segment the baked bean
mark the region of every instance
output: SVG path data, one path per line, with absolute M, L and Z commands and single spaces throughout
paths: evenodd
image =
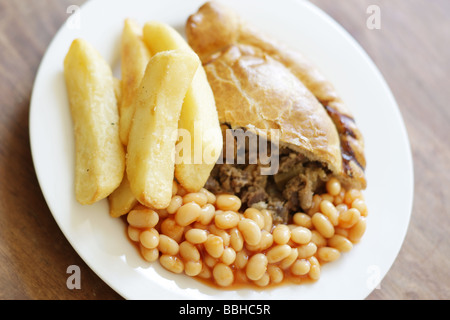
M 159 260 L 161 265 L 166 269 L 174 273 L 182 273 L 184 270 L 184 265 L 182 260 L 176 256 L 164 254 L 162 254 Z
M 253 220 L 258 225 L 260 229 L 263 229 L 265 225 L 265 222 L 264 217 L 260 211 L 258 209 L 254 208 L 247 208 L 244 213 L 244 217 Z
M 190 202 L 183 205 L 179 208 L 175 214 L 175 220 L 178 225 L 182 226 L 186 226 L 192 223 L 198 219 L 200 217 L 201 213 L 201 208 L 197 203 L 193 202 Z
M 273 242 L 273 235 L 269 232 L 265 230 L 262 230 L 261 233 L 261 239 L 259 245 L 260 250 L 263 251 L 267 249 L 272 246 Z
M 203 264 L 201 260 L 197 261 L 188 261 L 184 263 L 184 270 L 186 275 L 194 277 L 200 274 L 203 268 Z
M 270 277 L 268 273 L 266 271 L 261 278 L 257 280 L 254 281 L 255 284 L 261 287 L 263 287 L 267 286 L 270 282 Z
M 333 203 L 336 207 L 337 206 L 341 204 L 343 204 L 344 200 L 342 196 L 338 195 L 334 197 Z
M 268 261 L 266 256 L 262 253 L 258 253 L 249 258 L 246 267 L 246 274 L 249 279 L 254 281 L 259 279 L 262 278 L 265 273 L 267 269 Z
M 307 259 L 309 261 L 311 265 L 315 265 L 320 266 L 320 264 L 317 258 L 315 257 L 317 256 L 312 256 Z
M 367 211 L 368 213 L 367 206 L 364 200 L 360 199 L 356 199 L 352 202 L 351 207 L 356 209 L 360 212 L 361 216 L 367 216 Z
M 273 230 L 272 235 L 273 233 L 273 239 L 275 243 L 280 244 L 285 244 L 289 241 L 291 236 L 291 232 L 288 226 L 284 224 L 278 224 Z
M 238 226 L 239 231 L 241 232 L 245 241 L 246 242 L 250 245 L 256 245 L 260 242 L 261 238 L 261 231 L 258 225 L 252 220 L 247 218 L 243 218 L 243 219 L 239 221 Z
M 344 228 L 350 228 L 356 224 L 359 220 L 361 215 L 359 211 L 355 208 L 352 208 L 344 212 L 339 215 L 339 227 Z
M 228 248 L 225 248 L 223 253 L 220 259 L 223 263 L 227 265 L 231 265 L 235 261 L 236 257 L 236 253 L 234 249 L 230 247 L 226 247 Z
M 230 244 L 233 249 L 237 252 L 238 252 L 241 250 L 242 250 L 244 243 L 244 239 L 241 233 L 237 228 L 233 228 L 230 232 Z
M 233 211 L 237 211 L 240 209 L 241 205 L 241 201 L 237 196 L 229 194 L 222 194 L 217 196 L 216 197 L 216 205 L 218 209 L 226 211 L 228 210 Z
M 178 254 L 179 250 L 179 244 L 173 239 L 167 236 L 168 235 L 161 234 L 159 237 L 159 242 L 158 247 L 159 251 L 163 254 L 170 255 L 174 256 L 174 255 Z
M 346 204 L 342 203 L 338 205 L 336 205 L 337 212 L 338 210 L 339 215 L 348 210 L 348 206 Z
M 216 197 L 213 193 L 208 190 L 204 188 L 203 188 L 198 192 L 205 194 L 207 198 L 207 202 L 211 204 L 214 204 L 216 201 Z
M 210 224 L 214 217 L 215 213 L 215 207 L 211 204 L 207 203 L 209 204 L 207 204 L 201 208 L 201 212 L 199 217 L 197 221 L 199 221 L 201 224 L 206 225 Z
M 174 179 L 172 187 L 172 196 L 175 196 L 177 194 L 178 190 L 178 184 Z
M 347 205 L 351 206 L 352 202 L 356 199 L 362 199 L 362 195 L 360 191 L 356 189 L 351 189 L 346 192 L 344 197 L 344 201 Z
M 312 237 L 312 235 L 311 231 L 307 228 L 299 226 L 294 228 L 291 231 L 291 237 L 292 241 L 298 244 L 306 244 L 310 242 Z
M 164 234 L 175 240 L 176 242 L 180 242 L 182 239 L 184 231 L 185 228 L 177 224 L 173 218 L 167 218 L 161 223 L 160 228 L 160 233 Z
M 211 256 L 207 253 L 204 255 L 204 262 L 207 266 L 211 268 L 215 266 L 215 265 L 218 261 L 219 260 Z
M 159 215 L 154 211 L 150 209 L 141 209 L 139 210 L 132 210 L 128 213 L 127 218 L 127 222 L 132 226 L 138 228 L 153 228 L 158 223 L 159 219 Z
M 213 275 L 214 279 L 218 285 L 223 286 L 228 286 L 232 284 L 234 280 L 234 276 L 233 272 L 230 267 L 222 263 L 218 263 L 214 266 L 213 271 Z
M 210 279 L 212 277 L 212 273 L 209 267 L 203 263 L 202 266 L 202 268 L 199 274 L 197 275 L 201 278 L 206 279 Z
M 291 240 L 293 239 L 290 239 L 287 244 L 291 247 L 295 247 L 299 245 L 293 241 Z
M 268 265 L 267 270 L 267 274 L 268 274 L 270 278 L 270 282 L 275 283 L 281 283 L 284 278 L 284 273 L 281 268 L 275 265 Z
M 360 241 L 366 230 L 366 219 L 363 217 L 361 217 L 358 221 L 353 227 L 349 229 L 348 238 L 351 242 L 356 243 Z
M 265 230 L 262 230 L 261 233 L 261 238 L 260 242 L 256 245 L 250 245 L 247 243 L 245 243 L 245 247 L 250 251 L 263 251 L 267 249 L 272 246 L 273 242 L 273 237 L 271 233 Z
M 332 202 L 334 201 L 334 197 L 332 195 L 328 194 L 323 194 L 321 195 L 322 201 L 328 200 L 326 201 Z M 320 210 L 320 205 L 319 208 Z
M 339 195 L 339 194 L 341 190 L 341 185 L 337 178 L 333 177 L 331 179 L 327 181 L 326 185 L 326 189 L 327 191 L 330 195 L 335 196 Z
M 152 262 L 157 260 L 159 256 L 159 251 L 157 248 L 149 249 L 140 244 L 140 246 L 139 244 L 141 254 L 144 259 L 149 262 Z
M 222 238 L 224 247 L 225 246 L 229 246 L 230 244 L 230 239 L 231 237 L 229 233 L 228 235 L 228 232 L 222 229 L 218 228 L 213 224 L 211 224 L 208 229 L 213 234 L 218 236 Z
M 348 238 L 348 233 L 349 229 L 337 227 L 336 229 L 335 227 L 335 233 L 336 235 L 340 235 L 344 237 Z
M 208 254 L 212 256 L 214 258 L 219 258 L 223 253 L 224 249 L 223 240 L 221 237 L 214 235 L 209 235 L 207 239 L 204 244 L 204 247 Z
M 171 200 L 168 207 L 166 209 L 169 214 L 173 214 L 181 207 L 183 203 L 183 199 L 181 196 L 177 195 L 175 195 Z
M 308 215 L 312 216 L 314 214 L 319 211 L 319 207 L 322 200 L 322 197 L 320 195 L 316 194 L 317 195 L 314 195 L 312 200 L 313 202 L 311 207 L 308 211 Z
M 308 258 L 308 260 L 310 264 L 310 269 L 308 275 L 312 280 L 318 280 L 320 277 L 321 271 L 319 262 L 316 257 L 312 256 L 313 257 Z
M 308 260 L 304 259 L 297 259 L 292 265 L 290 268 L 291 273 L 298 276 L 305 275 L 309 273 L 311 266 L 310 262 Z
M 312 223 L 315 228 L 323 237 L 328 238 L 332 237 L 334 234 L 334 229 L 333 225 L 328 218 L 324 215 L 320 213 L 315 213 L 312 217 Z
M 333 226 L 338 226 L 339 214 L 336 208 L 331 201 L 327 200 L 323 200 L 320 205 L 320 209 L 322 213 L 326 216 Z
M 275 263 L 279 262 L 289 256 L 291 252 L 291 248 L 289 245 L 285 244 L 283 245 L 277 245 L 273 247 L 266 253 L 267 259 L 269 263 Z
M 240 220 L 240 217 L 236 212 L 232 211 L 223 211 L 218 214 L 216 213 L 215 217 L 214 218 L 215 224 L 218 228 L 225 229 L 229 229 L 233 228 L 237 226 Z
M 312 242 L 309 243 L 298 247 L 297 246 L 298 258 L 308 258 L 312 256 L 317 252 L 317 248 L 318 248 L 316 244 Z
M 194 222 L 194 223 L 190 225 L 193 229 L 207 230 L 209 229 L 209 225 L 205 225 L 201 223 L 198 221 Z
M 281 267 L 279 268 L 286 269 L 288 268 L 297 260 L 298 256 L 298 252 L 297 248 L 291 248 L 291 251 L 289 255 L 281 261 L 279 265 Z
M 205 242 L 208 234 L 207 231 L 200 229 L 195 228 L 188 230 L 185 234 L 185 236 L 186 240 L 187 240 L 193 244 L 200 244 Z
M 137 242 L 139 241 L 139 238 L 141 230 L 130 225 L 128 225 L 127 229 L 128 235 L 130 239 L 131 240 Z
M 196 261 L 200 260 L 200 253 L 196 246 L 191 243 L 188 241 L 183 241 L 179 246 L 179 251 L 180 255 L 184 260 L 191 261 Z
M 293 229 L 297 227 L 297 225 L 290 223 L 288 224 L 287 225 L 290 231 L 291 230 L 292 232 L 292 228 Z
M 205 205 L 208 201 L 207 200 L 207 195 L 203 193 L 197 192 L 195 193 L 187 193 L 187 194 L 183 196 L 183 203 L 186 204 L 191 202 L 195 202 L 196 203 L 201 207 Z
M 318 258 L 323 261 L 328 262 L 334 261 L 338 259 L 340 257 L 340 253 L 337 249 L 330 247 L 322 247 L 318 249 L 317 254 Z
M 143 246 L 149 249 L 157 248 L 159 243 L 159 235 L 158 231 L 153 228 L 150 228 L 152 229 L 142 231 L 140 234 L 139 240 Z
M 311 229 L 312 227 L 311 217 L 308 215 L 304 213 L 298 212 L 293 215 L 293 221 L 296 225 L 301 226 L 306 228 Z
M 248 253 L 247 254 L 246 250 L 241 250 L 236 253 L 235 265 L 238 269 L 242 269 L 245 268 L 249 258 Z
M 341 252 L 346 252 L 350 251 L 353 247 L 353 246 L 352 242 L 342 235 L 336 234 L 334 236 L 329 239 L 328 240 L 328 246 L 332 247 L 340 251 Z
M 239 269 L 238 269 L 234 271 L 235 282 L 238 283 L 248 283 L 249 281 L 250 280 L 246 277 L 245 270 Z
M 321 247 L 326 245 L 327 244 L 327 240 L 316 230 L 312 230 L 311 233 L 312 234 L 311 241 L 313 243 L 318 247 Z
M 269 232 L 271 231 L 273 223 L 273 219 L 272 215 L 269 210 L 265 209 L 261 210 L 261 212 L 264 219 L 264 227 L 263 229 Z

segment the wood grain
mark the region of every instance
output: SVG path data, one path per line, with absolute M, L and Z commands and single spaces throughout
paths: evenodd
M 378 289 L 374 290 L 368 299 L 450 299 L 450 243 L 447 236 L 450 231 L 450 188 L 450 163 L 449 132 L 450 114 L 448 80 L 450 72 L 450 20 L 445 16 L 450 10 L 450 2 L 446 0 L 348 0 L 344 1 L 326 0 L 311 0 L 340 23 L 367 51 L 386 79 L 397 100 L 407 128 L 414 158 L 415 196 L 413 212 L 405 242 L 397 259 Z M 0 0 L 0 175 L 1 179 L 0 190 L 0 299 L 102 299 L 113 300 L 122 298 L 104 283 L 83 261 L 68 243 L 52 216 L 41 193 L 32 162 L 28 132 L 29 101 L 36 71 L 49 43 L 68 15 L 65 10 L 71 5 L 81 5 L 84 0 L 24 0 L 18 1 Z M 368 5 L 379 5 L 381 12 L 381 29 L 369 30 L 366 25 Z M 66 283 L 68 276 L 67 267 L 71 265 L 78 265 L 81 269 L 81 289 L 68 289 Z

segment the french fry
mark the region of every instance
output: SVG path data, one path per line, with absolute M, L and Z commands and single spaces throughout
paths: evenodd
M 116 98 L 118 107 L 119 106 L 120 106 L 122 99 L 122 82 L 120 79 L 114 78 L 114 91 Z M 120 122 L 120 114 L 119 116 L 119 124 Z M 120 131 L 120 128 L 119 129 Z
M 129 131 L 134 114 L 133 99 L 134 101 L 139 86 L 150 58 L 150 53 L 143 41 L 142 36 L 142 29 L 134 20 L 126 19 L 124 25 L 121 40 L 121 64 L 122 86 L 122 99 L 119 110 L 120 118 L 120 138 L 125 147 L 128 143 Z
M 181 145 L 183 154 L 182 158 L 178 159 L 175 166 L 175 176 L 179 183 L 189 192 L 195 192 L 201 189 L 205 184 L 219 156 L 222 149 L 223 141 L 213 93 L 211 88 L 208 82 L 206 74 L 201 65 L 198 69 L 189 89 L 186 94 L 180 117 L 179 126 L 179 130 L 184 130 L 189 134 L 184 137 Z M 194 52 L 185 40 L 177 31 L 167 24 L 159 22 L 149 22 L 144 25 L 143 32 L 143 39 L 152 54 L 168 50 L 184 50 L 188 52 Z M 190 137 L 190 141 L 183 140 Z
M 138 202 L 135 197 L 131 190 L 129 182 L 125 173 L 123 179 L 118 188 L 108 197 L 109 207 L 110 216 L 115 218 L 127 214 Z
M 165 208 L 169 205 L 172 195 L 172 190 L 174 175 L 174 165 L 175 145 L 177 138 L 178 122 L 184 97 L 200 64 L 198 57 L 192 53 L 176 51 L 164 51 L 153 56 L 149 62 L 135 99 L 135 113 L 131 127 L 127 149 L 127 173 L 131 189 L 137 200 L 143 205 L 157 209 Z
M 119 138 L 119 121 L 117 101 L 114 89 L 114 79 L 110 67 L 99 53 L 87 42 L 77 38 L 72 43 L 64 61 L 64 73 L 72 119 L 74 126 L 76 159 L 75 160 L 75 190 L 76 200 L 82 204 L 90 204 L 105 198 L 115 190 L 121 182 L 125 168 L 125 153 Z

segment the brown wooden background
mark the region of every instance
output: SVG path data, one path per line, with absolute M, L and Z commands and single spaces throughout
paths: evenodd
M 396 98 L 404 118 L 412 146 L 415 178 L 415 200 L 410 226 L 403 246 L 397 260 L 378 288 L 367 299 L 450 299 L 450 218 L 450 104 L 450 43 L 450 0 L 311 0 L 333 17 L 349 31 L 369 54 L 384 75 Z M 0 0 L 0 220 L 0 299 L 122 299 L 95 275 L 72 248 L 56 224 L 44 200 L 37 181 L 30 152 L 28 122 L 30 96 L 35 75 L 41 59 L 51 39 L 68 16 L 66 10 L 71 4 L 81 5 L 84 0 Z M 381 30 L 369 30 L 366 26 L 367 6 L 377 4 L 381 10 Z M 80 290 L 69 290 L 66 285 L 68 265 L 80 265 L 82 277 Z

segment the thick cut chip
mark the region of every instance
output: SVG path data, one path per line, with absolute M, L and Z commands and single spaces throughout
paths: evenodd
M 150 58 L 150 54 L 142 38 L 142 28 L 140 28 L 136 22 L 126 18 L 122 34 L 121 43 L 121 63 L 122 85 L 122 100 L 120 104 L 120 138 L 123 144 L 127 146 L 130 127 L 134 113 L 134 105 L 133 101 L 135 97 L 147 65 Z
M 183 103 L 179 124 L 181 141 L 177 146 L 177 155 L 175 167 L 175 177 L 186 190 L 193 192 L 200 190 L 205 184 L 221 152 L 223 141 L 213 93 L 206 76 L 205 71 L 201 65 L 197 71 Z M 143 39 L 152 54 L 168 50 L 184 50 L 188 52 L 194 52 L 180 34 L 170 26 L 164 23 L 156 22 L 149 22 L 144 25 Z
M 108 196 L 118 187 L 121 182 L 125 168 L 125 153 L 119 138 L 119 123 L 118 109 L 114 86 L 114 79 L 110 67 L 99 53 L 87 42 L 77 38 L 72 44 L 66 56 L 64 63 L 64 72 L 72 118 L 74 126 L 76 159 L 75 160 L 75 192 L 77 201 L 83 204 L 91 204 Z
M 159 53 L 152 57 L 147 67 L 135 100 L 136 108 L 130 132 L 127 150 L 127 173 L 131 189 L 137 200 L 146 206 L 158 209 L 167 207 L 171 201 L 174 175 L 175 144 L 177 139 L 178 125 L 181 109 L 185 95 L 200 64 L 198 57 L 192 53 L 172 50 Z
M 110 214 L 111 217 L 119 217 L 128 213 L 138 202 L 135 197 L 131 190 L 129 182 L 125 173 L 123 179 L 120 185 L 108 198 Z

